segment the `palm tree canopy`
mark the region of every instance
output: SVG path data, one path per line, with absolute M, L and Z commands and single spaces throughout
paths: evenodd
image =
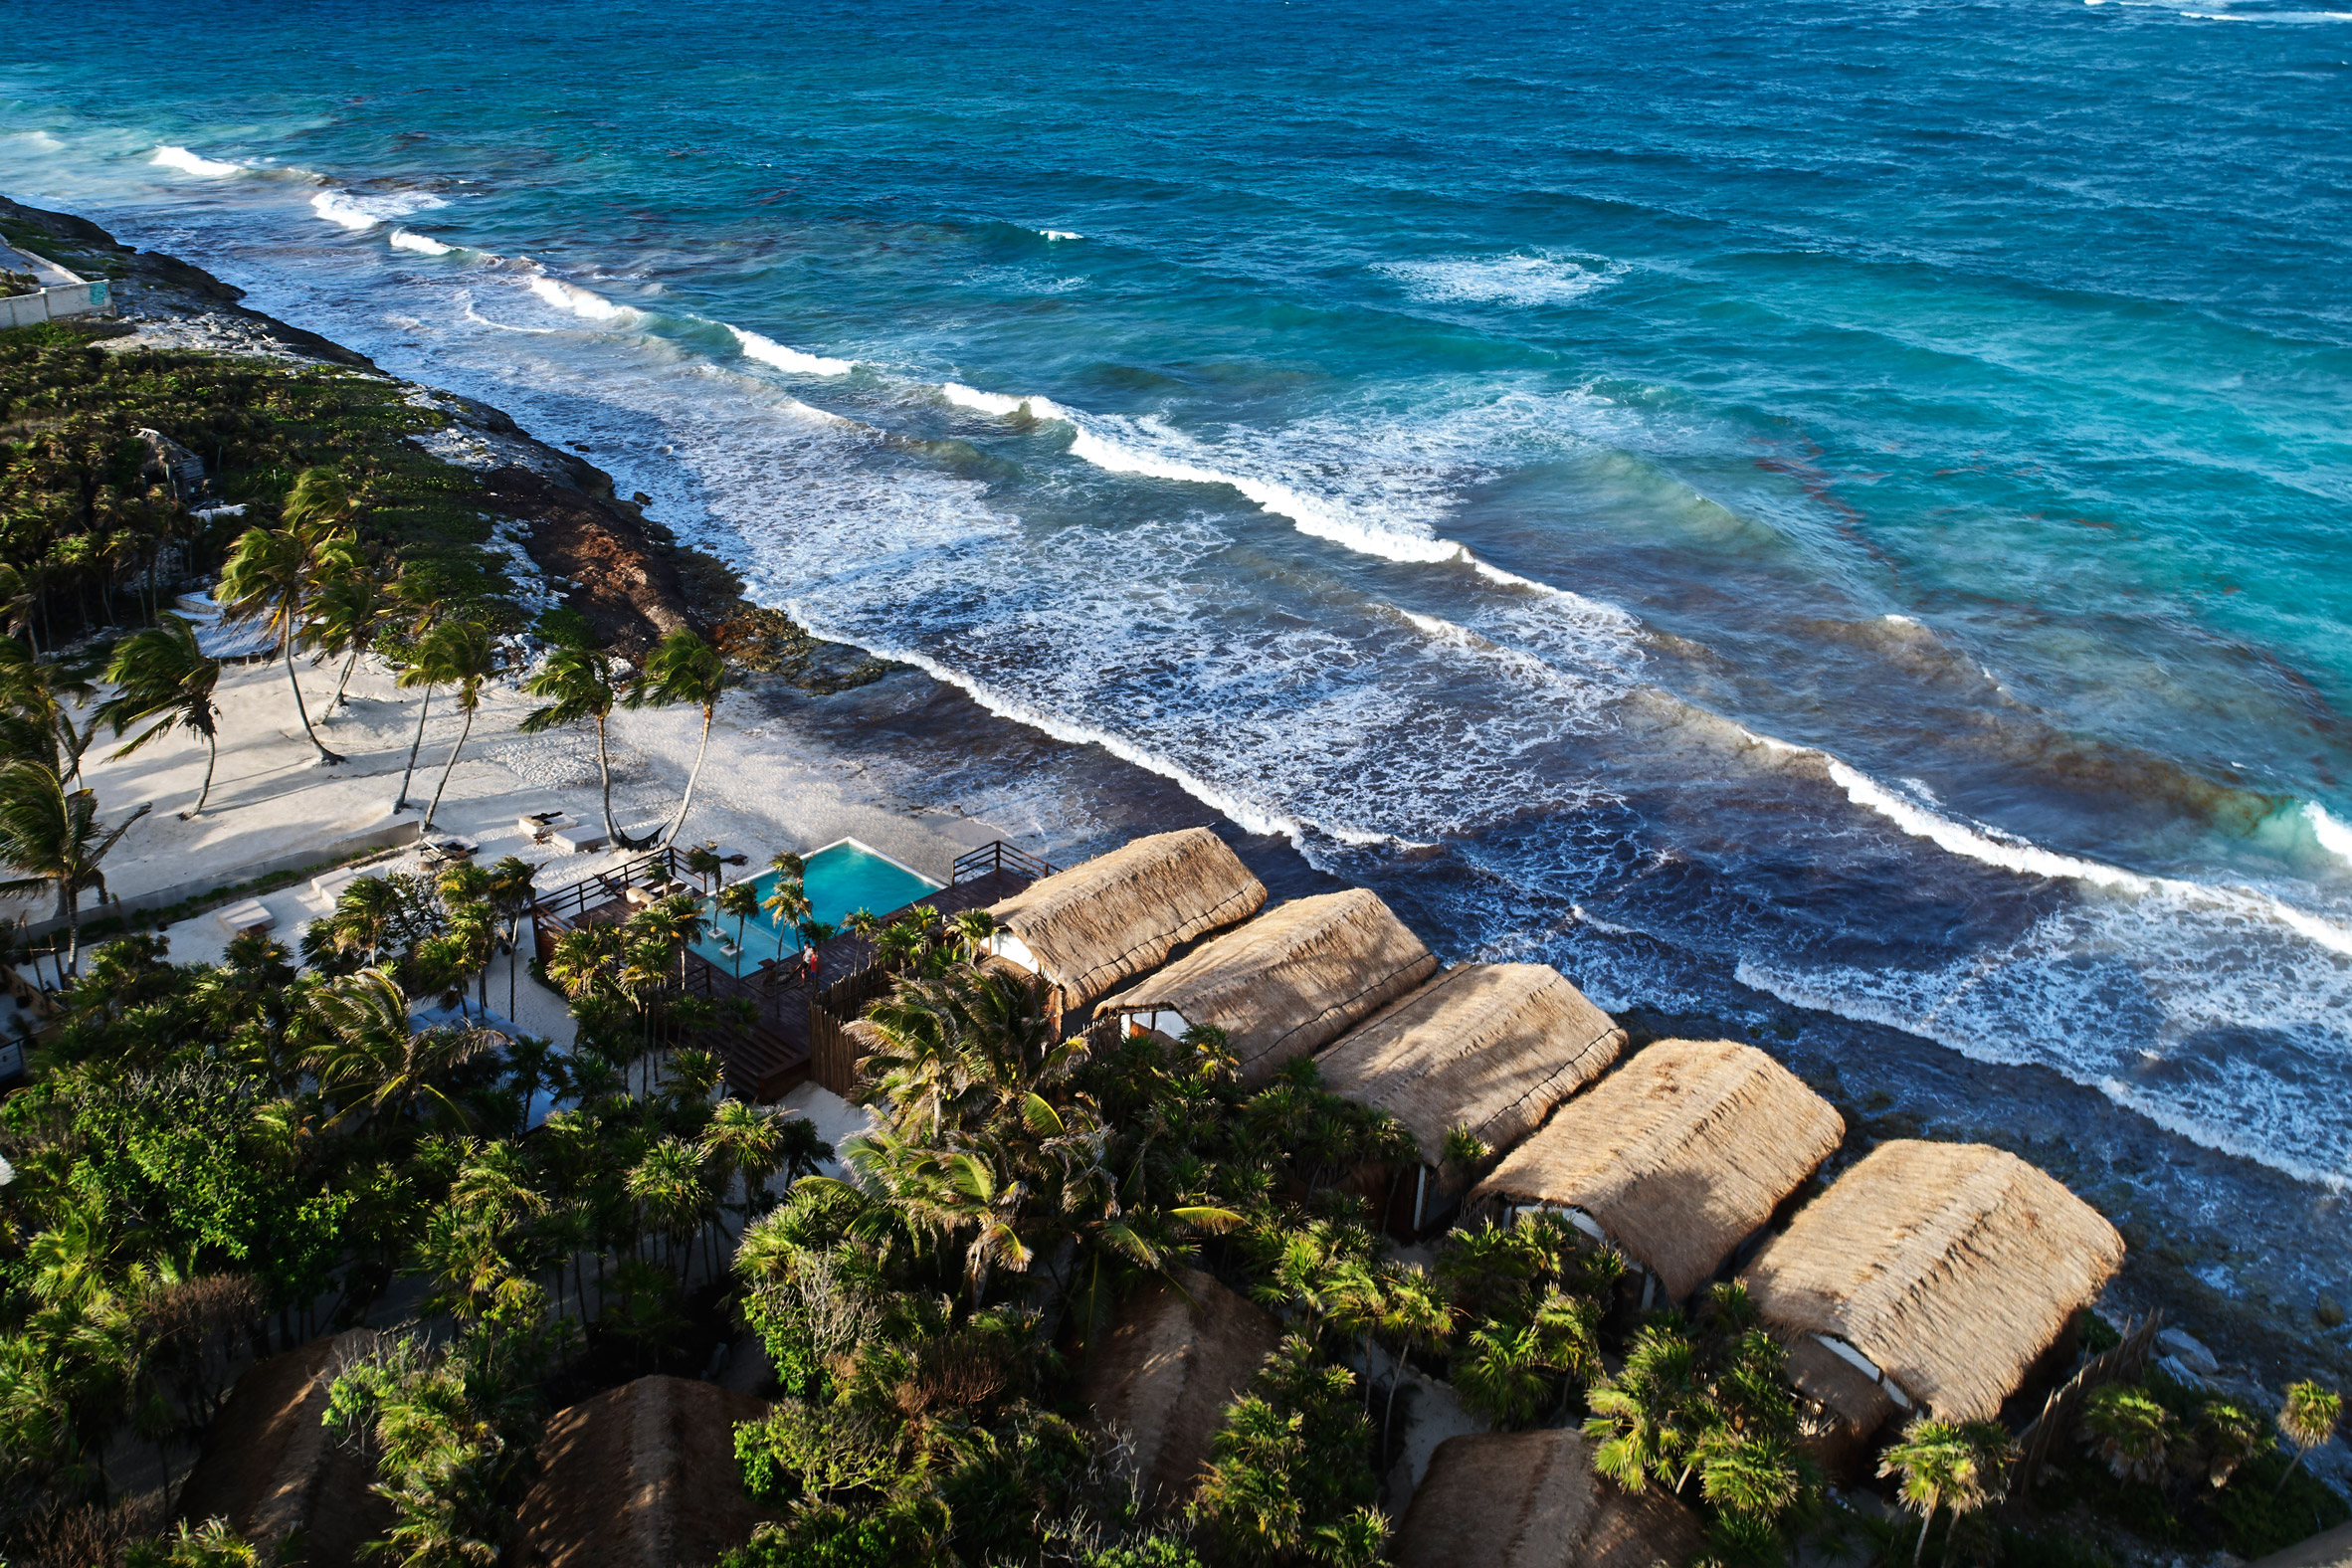
M 617 699 L 609 658 L 600 650 L 565 645 L 552 651 L 538 670 L 523 685 L 524 693 L 547 702 L 525 716 L 518 727 L 525 733 L 535 733 L 609 715 Z
M 720 654 L 689 629 L 682 629 L 671 634 L 648 655 L 642 673 L 630 686 L 625 702 L 630 708 L 689 703 L 708 709 L 714 706 L 725 686 L 726 672 Z
M 124 757 L 181 725 L 206 738 L 216 733 L 214 694 L 222 668 L 220 661 L 203 653 L 193 626 L 182 617 L 165 612 L 155 626 L 134 633 L 117 645 L 104 677 L 119 690 L 98 708 L 98 714 L 118 739 L 131 725 L 156 721 L 114 754 Z
M 110 831 L 98 821 L 96 793 L 88 788 L 69 790 L 54 768 L 43 763 L 19 761 L 0 767 L 0 866 L 23 874 L 23 880 L 0 883 L 0 892 L 25 892 L 50 884 L 68 893 L 105 885 L 98 865 L 126 830 L 152 807 L 144 805 Z

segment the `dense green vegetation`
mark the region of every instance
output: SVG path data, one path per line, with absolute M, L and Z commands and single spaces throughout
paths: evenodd
M 247 525 L 277 517 L 303 471 L 327 465 L 362 502 L 353 511 L 362 556 L 377 577 L 413 574 L 411 596 L 511 631 L 523 625 L 495 556 L 482 549 L 490 529 L 471 500 L 479 488 L 471 475 L 432 458 L 407 437 L 444 426 L 446 415 L 410 404 L 402 384 L 363 372 L 194 351 L 107 351 L 94 344 L 107 328 L 52 325 L 0 334 L 0 608 L 12 628 L 48 649 L 134 612 L 125 595 L 143 600 L 137 619 L 152 619 L 159 587 L 153 576 L 177 554 L 186 574 L 213 569 Z M 247 515 L 204 523 L 180 506 L 140 430 L 156 431 L 203 459 L 212 490 L 222 502 L 246 504 Z

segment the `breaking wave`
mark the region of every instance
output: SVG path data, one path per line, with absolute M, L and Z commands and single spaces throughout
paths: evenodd
M 404 250 L 431 257 L 440 257 L 455 254 L 457 248 L 422 234 L 396 227 L 388 237 L 388 244 L 395 249 Z
M 224 178 L 243 172 L 246 165 L 233 161 L 209 159 L 179 145 L 165 144 L 157 147 L 149 161 L 152 166 L 167 168 L 208 180 Z
M 312 196 L 310 205 L 318 218 L 353 231 L 368 231 L 385 222 L 448 205 L 443 198 L 424 192 L 361 195 L 346 190 L 330 189 Z
M 729 324 L 727 330 L 732 333 L 745 357 L 794 373 L 827 376 L 847 375 L 857 368 L 854 361 L 815 355 L 780 344 L 759 333 Z

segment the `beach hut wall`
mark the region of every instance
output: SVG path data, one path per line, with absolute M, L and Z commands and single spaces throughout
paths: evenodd
M 1810 1338 L 1861 1376 L 1821 1380 L 1802 1391 L 1852 1424 L 1884 1417 L 1865 1390 L 1874 1383 L 1897 1408 L 1923 1407 L 1948 1420 L 1990 1420 L 2121 1266 L 2125 1245 L 2111 1224 L 2053 1178 L 2020 1158 L 1989 1146 L 1900 1140 L 1882 1144 L 1842 1176 L 1757 1254 L 1741 1275 L 1768 1322 Z
M 1328 1049 L 1318 1060 L 1324 1085 L 1330 1092 L 1392 1113 L 1411 1135 L 1421 1158 L 1401 1223 L 1415 1234 L 1441 1215 L 1458 1191 L 1449 1191 L 1444 1172 L 1444 1146 L 1453 1129 L 1466 1127 L 1493 1152 L 1507 1151 L 1542 1124 L 1555 1106 L 1606 1071 L 1625 1047 L 1626 1033 L 1553 968 L 1542 964 L 1469 964 L 1454 968 L 1375 1015 Z
M 1286 901 L 1203 946 L 1101 1005 L 1100 1013 L 1176 1038 L 1195 1025 L 1212 1025 L 1226 1030 L 1245 1084 L 1264 1084 L 1285 1062 L 1323 1047 L 1355 1024 L 1423 984 L 1437 969 L 1436 958 L 1370 889 L 1355 888 Z
M 180 1487 L 176 1513 L 192 1523 L 220 1517 L 267 1558 L 298 1535 L 307 1568 L 350 1568 L 368 1542 L 384 1535 L 396 1520 L 390 1504 L 372 1491 L 372 1466 L 361 1452 L 340 1444 L 324 1423 L 330 1386 L 344 1366 L 365 1356 L 377 1342 L 373 1330 L 353 1329 L 257 1362 L 237 1379 L 199 1460 Z
M 1561 1211 L 1583 1230 L 1617 1247 L 1650 1276 L 1643 1289 L 1677 1301 L 1699 1286 L 1837 1147 L 1844 1135 L 1844 1121 L 1830 1104 L 1763 1052 L 1737 1043 L 1672 1040 L 1652 1044 L 1563 1106 L 1471 1192 L 1470 1204 Z
M 733 1427 L 765 1412 L 766 1404 L 755 1397 L 696 1380 L 651 1375 L 575 1404 L 549 1418 L 539 1446 L 540 1474 L 518 1510 L 526 1560 L 566 1568 L 706 1568 L 728 1549 L 745 1543 L 758 1522 L 776 1517 L 747 1495 L 733 1448 Z
M 1139 838 L 1109 853 L 1041 880 L 989 909 L 1002 929 L 991 949 L 1055 985 L 1064 1011 L 1080 1011 L 1122 982 L 1160 966 L 1179 945 L 1249 918 L 1265 906 L 1267 890 L 1217 835 L 1205 827 Z
M 1147 1507 L 1156 1511 L 1176 1507 L 1188 1497 L 1209 1461 L 1226 1412 L 1279 1343 L 1279 1328 L 1271 1315 L 1197 1269 L 1181 1273 L 1174 1283 L 1153 1279 L 1122 1305 L 1109 1332 L 1093 1350 L 1083 1387 L 1098 1430 L 1121 1433 L 1130 1441 Z
M 1630 1494 L 1594 1471 L 1587 1440 L 1571 1429 L 1457 1435 L 1438 1445 L 1389 1549 L 1396 1568 L 1680 1568 L 1705 1541 L 1699 1522 L 1684 1505 L 1658 1487 Z

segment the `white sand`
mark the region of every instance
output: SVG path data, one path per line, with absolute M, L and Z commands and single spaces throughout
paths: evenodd
M 388 670 L 363 660 L 346 706 L 318 726 L 321 738 L 350 761 L 323 767 L 300 732 L 283 665 L 241 665 L 224 674 L 219 692 L 220 758 L 205 815 L 183 821 L 204 775 L 205 749 L 196 738 L 177 734 L 119 761 L 103 736 L 86 757 L 86 777 L 108 824 L 151 802 L 104 864 L 108 891 L 119 898 L 175 887 L 236 884 L 255 868 L 294 854 L 329 858 L 338 844 L 401 820 L 391 812 L 416 726 L 418 696 L 395 689 Z M 753 871 L 781 850 L 803 853 L 849 837 L 945 882 L 957 854 L 1005 835 L 987 823 L 883 799 L 861 785 L 856 759 L 803 753 L 773 724 L 748 723 L 752 704 L 734 692 L 724 699 L 682 845 L 709 841 L 750 856 Z M 489 687 L 435 821 L 436 837 L 459 836 L 479 846 L 478 865 L 512 854 L 539 866 L 542 889 L 568 884 L 627 858 L 613 853 L 576 857 L 530 841 L 514 821 L 521 814 L 559 809 L 585 825 L 602 825 L 592 729 L 526 737 L 514 727 L 534 703 L 511 685 Z M 644 830 L 674 814 L 693 757 L 699 710 L 681 708 L 616 713 L 612 725 L 615 817 L 624 829 Z M 413 821 L 430 801 L 464 721 L 447 691 L 436 691 L 410 794 Z M 328 905 L 304 882 L 263 898 L 289 946 Z M 177 962 L 219 957 L 229 936 L 209 912 L 168 930 Z M 337 670 L 302 667 L 303 689 L 315 724 L 327 706 Z M 45 919 L 55 911 L 52 897 L 0 901 L 0 918 Z M 521 1024 L 564 1039 L 570 1032 L 560 1013 L 523 1004 Z M 492 974 L 493 1008 L 504 1007 L 503 963 Z M 380 869 L 414 869 L 413 850 Z

